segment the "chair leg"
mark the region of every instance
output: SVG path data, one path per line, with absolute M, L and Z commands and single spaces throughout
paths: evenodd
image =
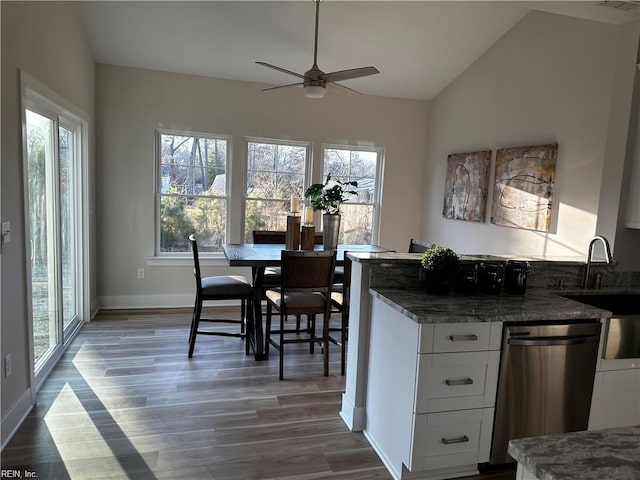
M 271 305 L 267 302 L 266 312 L 265 335 L 265 355 L 268 357 L 271 344 L 270 341 L 271 333 L 272 313 L 272 309 Z
M 347 332 L 348 324 L 347 326 L 348 318 L 348 314 L 345 314 L 346 310 L 342 312 L 341 325 L 341 375 L 343 376 L 345 375 L 346 355 Z
M 188 342 L 190 344 L 195 333 L 194 332 L 194 328 L 196 316 L 198 301 L 197 297 L 196 299 L 192 315 L 192 319 L 191 322 L 189 335 Z
M 245 315 L 243 323 L 244 330 L 245 352 L 246 355 L 250 355 L 251 351 L 251 336 L 253 332 L 254 325 L 253 308 L 253 303 L 251 297 L 246 300 L 242 300 L 246 303 Z
M 202 300 L 197 297 L 194 312 L 194 316 L 191 336 L 188 355 L 188 358 L 192 358 L 193 353 L 200 319 L 202 307 Z
M 309 334 L 311 338 L 310 345 L 310 354 L 314 353 L 315 344 L 317 340 L 316 337 L 316 316 L 314 315 L 307 315 Z
M 245 299 L 241 299 L 241 327 L 240 325 L 241 330 L 241 334 L 245 333 L 246 313 L 246 301 Z
M 279 361 L 279 379 L 283 381 L 283 375 L 284 353 L 284 322 L 285 316 L 281 311 L 280 316 L 280 327 L 279 338 L 280 342 Z
M 324 376 L 329 376 L 329 325 L 330 313 L 326 313 L 324 314 L 322 343 L 323 347 L 323 370 Z

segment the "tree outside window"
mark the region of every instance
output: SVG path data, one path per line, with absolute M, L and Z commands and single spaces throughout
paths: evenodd
M 198 237 L 200 249 L 204 252 L 221 252 L 226 234 L 227 189 L 226 182 L 228 142 L 227 138 L 201 135 L 184 135 L 173 133 L 159 133 L 159 171 L 160 223 L 159 227 L 160 245 L 160 253 L 175 252 L 190 252 L 188 236 L 195 232 Z

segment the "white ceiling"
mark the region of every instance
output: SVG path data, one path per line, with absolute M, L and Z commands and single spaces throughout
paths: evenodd
M 256 82 L 272 85 L 295 83 L 297 78 L 254 64 L 260 60 L 300 73 L 307 71 L 313 62 L 313 43 L 315 6 L 311 0 L 298 1 L 204 1 L 82 2 L 76 3 L 95 62 Z M 344 85 L 367 94 L 416 99 L 431 99 L 456 78 L 528 12 L 535 9 L 618 24 L 639 18 L 640 9 L 626 12 L 600 6 L 594 1 L 545 2 L 511 1 L 488 2 L 484 1 L 352 1 L 324 0 L 320 6 L 318 65 L 325 72 L 372 65 L 381 70 L 379 75 L 345 81 Z

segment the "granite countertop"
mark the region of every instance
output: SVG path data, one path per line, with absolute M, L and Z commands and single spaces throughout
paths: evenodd
M 626 480 L 636 480 L 640 478 L 640 425 L 599 430 L 586 431 L 513 440 L 509 442 L 508 453 L 540 480 L 601 480 L 605 479 Z
M 448 323 L 563 320 L 611 318 L 611 312 L 561 297 L 552 290 L 529 288 L 524 296 L 507 294 L 493 295 L 488 294 L 466 295 L 453 294 L 445 295 L 428 294 L 422 290 L 371 288 L 371 294 L 418 323 Z

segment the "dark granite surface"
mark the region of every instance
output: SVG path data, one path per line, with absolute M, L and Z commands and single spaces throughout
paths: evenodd
M 526 295 L 522 296 L 505 294 L 495 295 L 484 294 L 470 295 L 451 294 L 442 296 L 426 293 L 425 282 L 420 280 L 420 259 L 422 255 L 392 252 L 366 253 L 353 252 L 353 261 L 371 264 L 370 293 L 418 323 L 498 322 L 513 321 L 537 321 L 599 319 L 611 317 L 611 312 L 561 297 L 560 294 L 577 293 L 640 293 L 640 284 L 636 275 L 632 273 L 614 278 L 613 274 L 607 272 L 608 265 L 594 264 L 594 272 L 599 266 L 605 275 L 602 290 L 581 289 L 584 261 L 576 257 L 568 257 L 549 259 L 525 258 L 532 263 L 528 278 Z M 520 257 L 476 255 L 478 256 L 460 256 L 464 262 L 485 261 L 497 262 L 509 259 L 525 259 Z M 562 284 L 563 290 L 557 289 Z
M 540 480 L 640 480 L 640 425 L 599 430 L 578 432 L 514 440 L 510 441 L 508 450 L 509 454 Z
M 461 295 L 457 294 L 439 295 L 428 294 L 422 290 L 394 289 L 369 289 L 372 295 L 419 323 L 501 322 L 512 321 L 567 320 L 609 318 L 611 313 L 582 303 L 564 298 L 546 289 L 528 289 L 524 296 L 503 294 L 499 295 L 480 294 L 474 295 Z

